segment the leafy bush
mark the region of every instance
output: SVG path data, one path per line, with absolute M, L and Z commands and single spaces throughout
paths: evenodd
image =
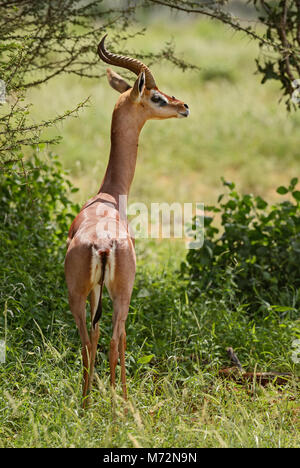
M 31 339 L 32 320 L 35 319 L 42 327 L 51 326 L 55 311 L 61 311 L 67 307 L 67 298 L 63 273 L 63 263 L 66 247 L 66 240 L 68 229 L 77 207 L 68 200 L 68 193 L 75 190 L 66 178 L 56 157 L 50 156 L 50 161 L 35 154 L 26 166 L 26 172 L 17 172 L 15 168 L 0 175 L 0 241 L 1 245 L 0 296 L 1 311 L 7 310 L 8 328 L 12 330 L 19 330 L 19 336 L 23 346 L 26 341 Z M 2 315 L 0 325 L 3 325 L 3 315 Z
M 183 271 L 189 275 L 191 289 L 194 294 L 208 293 L 215 296 L 219 291 L 223 297 L 226 292 L 228 298 L 241 303 L 250 311 L 272 307 L 280 311 L 299 307 L 300 303 L 299 289 L 300 285 L 300 191 L 295 189 L 299 179 L 293 178 L 288 187 L 281 186 L 276 191 L 281 195 L 290 195 L 289 199 L 271 206 L 259 196 L 237 194 L 234 183 L 222 182 L 230 191 L 227 199 L 224 203 L 224 193 L 218 198 L 218 206 L 207 207 L 208 211 L 221 214 L 222 235 L 219 228 L 213 225 L 213 218 L 205 216 L 205 238 L 203 247 L 199 250 L 190 250 L 187 256 L 187 263 L 183 264 Z

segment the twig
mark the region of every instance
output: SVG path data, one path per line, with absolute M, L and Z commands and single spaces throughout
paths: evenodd
M 257 372 L 255 367 L 254 372 L 246 372 L 243 368 L 239 360 L 232 347 L 228 347 L 226 350 L 232 363 L 234 364 L 234 367 L 221 369 L 220 368 L 219 375 L 224 378 L 229 378 L 241 383 L 248 382 L 252 382 L 254 386 L 256 382 L 257 383 L 263 386 L 265 386 L 270 383 L 278 385 L 283 385 L 287 384 L 292 375 L 291 373 L 271 372 Z
M 227 347 L 226 350 L 232 363 L 239 368 L 240 372 L 243 373 L 245 372 L 239 360 L 232 347 Z

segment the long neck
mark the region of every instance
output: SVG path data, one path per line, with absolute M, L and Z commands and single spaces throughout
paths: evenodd
M 111 147 L 109 160 L 105 175 L 102 184 L 98 193 L 106 193 L 110 194 L 114 197 L 121 195 L 128 195 L 135 171 L 139 136 L 141 130 L 145 122 L 143 118 L 139 113 L 137 106 L 131 103 L 129 99 L 125 100 L 120 99 L 115 108 L 113 114 L 111 128 Z

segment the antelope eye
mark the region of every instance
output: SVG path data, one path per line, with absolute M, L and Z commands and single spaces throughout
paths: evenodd
M 159 104 L 160 107 L 163 106 L 167 105 L 168 102 L 162 97 L 158 95 L 153 95 L 151 98 L 151 100 L 155 103 Z
M 155 103 L 159 103 L 161 101 L 161 97 L 157 95 L 153 95 L 151 98 L 151 100 Z

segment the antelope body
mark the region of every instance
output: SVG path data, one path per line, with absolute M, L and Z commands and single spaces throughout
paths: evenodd
M 99 335 L 99 321 L 102 310 L 101 297 L 104 284 L 107 288 L 113 304 L 113 332 L 110 344 L 109 358 L 111 386 L 115 387 L 115 368 L 120 357 L 123 398 L 127 399 L 125 361 L 126 337 L 125 324 L 128 313 L 135 275 L 136 263 L 134 241 L 129 232 L 125 213 L 127 208 L 119 201 L 127 198 L 135 171 L 139 134 L 146 121 L 150 119 L 164 119 L 174 117 L 187 117 L 189 113 L 188 106 L 174 97 L 170 97 L 158 90 L 152 72 L 140 61 L 108 52 L 104 45 L 105 35 L 97 48 L 101 59 L 107 63 L 131 70 L 138 76 L 132 88 L 119 74 L 107 69 L 108 81 L 112 87 L 121 93 L 113 112 L 111 128 L 111 147 L 109 160 L 106 172 L 98 194 L 86 202 L 69 229 L 65 262 L 65 273 L 69 296 L 69 305 L 79 331 L 82 345 L 82 354 L 84 373 L 83 396 L 83 406 L 87 405 L 87 396 L 92 384 L 96 352 Z M 89 296 L 91 311 L 91 329 L 89 335 L 86 323 L 86 301 Z

